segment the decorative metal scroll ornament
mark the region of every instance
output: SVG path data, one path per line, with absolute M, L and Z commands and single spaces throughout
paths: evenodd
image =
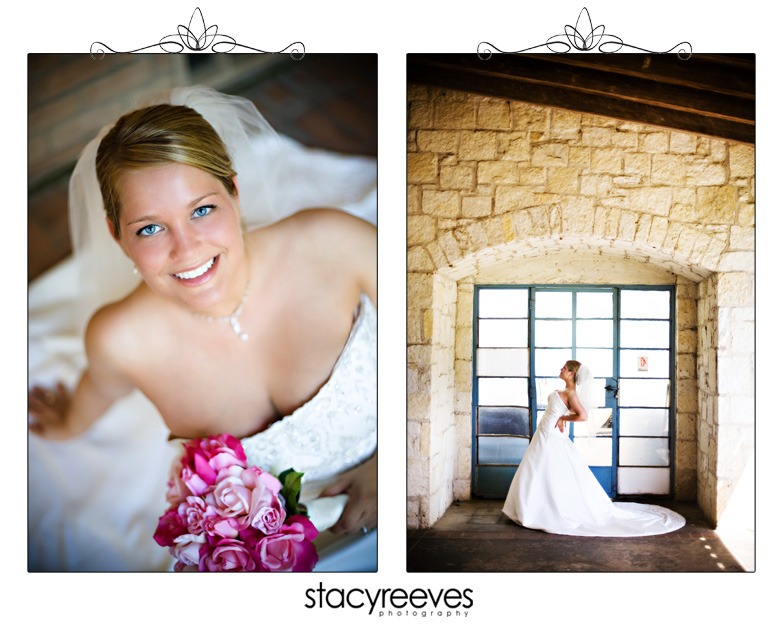
M 102 60 L 107 50 L 113 53 L 127 54 L 134 53 L 154 48 L 158 48 L 167 53 L 180 53 L 187 49 L 196 52 L 204 52 L 208 49 L 215 53 L 228 53 L 238 47 L 243 49 L 266 54 L 272 54 L 276 52 L 260 50 L 238 43 L 232 36 L 217 33 L 218 25 L 212 25 L 207 29 L 201 10 L 197 7 L 193 13 L 188 26 L 178 25 L 178 34 L 166 35 L 158 43 L 129 51 L 117 51 L 100 42 L 94 42 L 91 46 L 90 53 L 93 59 Z M 303 42 L 295 42 L 276 53 L 283 53 L 288 52 L 294 60 L 302 59 L 305 55 L 305 48 Z
M 563 34 L 558 34 L 551 37 L 543 44 L 516 51 L 503 51 L 488 42 L 481 42 L 477 48 L 477 53 L 480 59 L 486 60 L 490 58 L 494 52 L 505 54 L 518 54 L 545 47 L 556 53 L 567 53 L 573 49 L 582 52 L 586 52 L 596 48 L 603 53 L 614 53 L 623 48 L 629 48 L 640 51 L 656 54 L 662 54 L 669 53 L 677 49 L 677 56 L 684 60 L 690 59 L 692 52 L 692 45 L 688 42 L 681 42 L 668 50 L 657 52 L 624 43 L 620 37 L 605 33 L 605 25 L 599 25 L 594 28 L 587 9 L 583 7 L 574 26 L 565 25 Z

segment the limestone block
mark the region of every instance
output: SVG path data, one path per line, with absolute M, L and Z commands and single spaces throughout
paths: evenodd
M 597 147 L 606 147 L 612 145 L 612 139 L 615 134 L 615 129 L 608 127 L 592 127 L 588 126 L 582 129 L 582 144 L 586 146 Z
M 747 177 L 754 176 L 755 172 L 755 153 L 754 146 L 740 144 L 736 145 L 729 145 L 729 159 L 730 173 L 731 177 Z
M 483 131 L 465 132 L 460 133 L 460 143 L 458 151 L 459 158 L 463 160 L 492 160 L 496 158 L 496 148 L 495 133 L 488 131 Z
M 536 167 L 551 166 L 566 166 L 568 162 L 569 146 L 565 144 L 555 143 L 550 144 L 543 144 L 535 146 L 531 149 L 531 165 Z
M 638 213 L 630 211 L 621 211 L 618 232 L 618 238 L 627 241 L 632 241 L 635 235 L 638 215 Z
M 697 397 L 697 391 L 692 380 L 678 380 L 676 383 L 677 396 L 676 405 L 678 412 L 696 413 L 698 409 Z
M 407 228 L 408 244 L 411 246 L 431 243 L 435 239 L 436 233 L 436 222 L 433 217 L 426 215 L 412 215 L 407 217 Z
M 548 129 L 548 111 L 546 108 L 519 102 L 511 102 L 512 124 L 512 128 L 527 131 L 545 133 Z
M 680 232 L 677 243 L 674 249 L 675 254 L 682 258 L 687 259 L 689 258 L 694 248 L 696 242 L 699 236 L 702 235 L 700 231 L 688 225 L 683 225 Z
M 600 172 L 604 172 L 618 174 L 623 174 L 623 150 L 616 148 L 597 148 L 593 150 L 591 160 L 591 171 L 595 173 Z
M 669 149 L 669 133 L 665 132 L 652 132 L 650 133 L 641 133 L 639 136 L 639 152 L 654 153 L 666 153 Z
M 468 102 L 457 102 L 445 100 L 436 100 L 434 106 L 433 127 L 437 129 L 471 129 L 475 128 L 476 117 L 475 104 Z
M 678 353 L 697 353 L 697 333 L 695 329 L 691 328 L 685 328 L 683 329 L 679 329 L 676 334 L 677 347 Z
M 511 128 L 511 112 L 509 102 L 486 102 L 478 104 L 477 119 L 477 128 L 484 129 L 488 129 L 507 130 Z
M 544 186 L 546 183 L 545 168 L 541 167 L 528 167 L 520 165 L 518 167 L 518 181 L 521 185 L 534 187 L 539 186 Z
M 535 194 L 530 187 L 514 185 L 499 185 L 496 190 L 495 203 L 495 213 L 499 214 L 532 206 L 536 204 Z
M 424 214 L 434 216 L 440 218 L 457 218 L 460 214 L 460 199 L 457 191 L 445 191 L 429 190 L 425 189 L 422 193 L 422 210 Z
M 516 184 L 519 180 L 519 171 L 516 163 L 509 161 L 482 161 L 477 164 L 477 182 L 481 184 L 500 183 Z
M 654 154 L 652 157 L 652 164 L 651 179 L 653 184 L 662 185 L 683 185 L 686 180 L 686 164 L 685 157 L 679 155 L 665 154 Z
M 591 196 L 599 198 L 606 198 L 611 192 L 613 188 L 613 179 L 611 175 L 601 174 L 583 174 L 580 178 L 580 194 L 587 196 Z
M 440 180 L 441 188 L 447 190 L 449 189 L 470 191 L 475 189 L 474 180 L 474 168 L 470 165 L 463 165 L 459 166 L 442 166 L 440 170 Z
M 597 235 L 604 236 L 608 238 L 614 238 L 618 237 L 618 232 L 621 212 L 616 209 L 603 207 L 599 206 L 596 210 L 595 216 L 594 231 Z
M 524 132 L 514 132 L 510 133 L 497 133 L 497 141 L 498 159 L 528 163 L 531 159 L 531 152 L 528 134 Z
M 633 189 L 629 190 L 629 207 L 634 210 L 659 216 L 667 216 L 670 210 L 672 195 L 671 189 L 667 187 L 651 187 L 647 188 Z
M 679 469 L 690 470 L 696 469 L 697 463 L 697 450 L 694 442 L 677 442 L 675 454 L 675 467 Z
M 755 268 L 755 253 L 748 251 L 731 251 L 723 253 L 719 262 L 718 269 L 721 272 L 735 272 L 737 271 L 753 273 Z
M 432 357 L 432 347 L 428 345 L 409 345 L 407 348 L 407 364 L 416 365 L 422 368 L 430 366 Z
M 472 387 L 472 371 L 473 373 L 472 362 L 469 360 L 456 359 L 455 362 L 455 387 L 457 391 L 471 391 Z
M 626 150 L 636 150 L 638 143 L 638 134 L 634 132 L 624 131 L 615 131 L 611 137 L 611 145 Z
M 435 267 L 429 253 L 422 246 L 416 246 L 408 250 L 407 257 L 407 269 L 411 272 L 431 272 L 435 270 Z
M 454 154 L 457 152 L 458 136 L 457 131 L 429 130 L 419 130 L 416 135 L 416 142 L 420 151 L 425 152 Z
M 732 226 L 730 229 L 730 250 L 754 250 L 754 243 L 755 231 L 753 227 L 743 226 Z
M 646 214 L 640 214 L 637 222 L 636 231 L 634 238 L 635 241 L 643 243 L 647 243 L 650 234 L 650 230 L 653 218 L 653 216 Z
M 553 109 L 550 124 L 551 139 L 568 140 L 576 140 L 580 139 L 580 130 L 581 114 L 574 112 Z
M 578 194 L 580 186 L 579 169 L 572 167 L 548 167 L 546 170 L 547 183 L 546 184 L 546 190 L 551 193 L 562 194 Z
M 670 134 L 670 152 L 678 154 L 691 154 L 696 153 L 698 137 L 695 135 L 673 131 Z
M 407 529 L 416 529 L 420 528 L 421 520 L 420 522 L 419 501 L 419 497 L 412 498 L 410 495 L 407 501 Z
M 509 214 L 516 239 L 523 239 L 531 236 L 533 229 L 532 219 L 529 212 L 525 210 L 520 210 Z
M 430 88 L 423 85 L 409 84 L 407 87 L 407 101 L 422 100 L 430 100 Z
M 484 221 L 484 223 L 487 235 L 487 241 L 490 246 L 494 246 L 505 243 L 507 240 L 505 231 L 501 217 L 495 217 Z
M 676 439 L 681 442 L 692 442 L 696 440 L 697 436 L 697 414 L 678 411 L 676 417 Z M 696 450 L 694 452 L 696 455 Z
M 568 165 L 582 169 L 590 168 L 591 148 L 586 146 L 580 146 L 570 145 L 568 151 Z
M 433 103 L 426 101 L 414 101 L 409 104 L 408 111 L 408 128 L 415 129 L 433 128 Z
M 422 311 L 422 336 L 423 340 L 427 342 L 431 340 L 433 336 L 433 311 L 429 309 Z
M 428 461 L 426 458 L 422 460 L 416 459 L 407 459 L 407 493 L 409 497 L 418 497 L 430 494 L 430 473 Z
M 725 162 L 728 158 L 728 142 L 716 139 L 710 139 L 710 153 L 711 159 L 715 162 Z
M 676 376 L 680 379 L 696 379 L 696 360 L 694 354 L 686 353 L 679 353 L 676 358 Z
M 483 250 L 489 246 L 489 242 L 487 232 L 484 221 L 473 223 L 464 227 L 468 233 L 472 243 L 474 250 Z
M 716 287 L 717 295 L 718 306 L 729 306 L 746 305 L 752 302 L 752 281 L 750 275 L 744 272 L 733 272 L 729 273 L 719 273 Z
M 484 196 L 463 196 L 461 199 L 461 215 L 465 218 L 476 218 L 488 216 L 491 214 L 492 208 L 492 198 Z
M 678 298 L 676 301 L 676 313 L 677 327 L 681 329 L 686 328 L 696 328 L 698 324 L 697 319 L 697 309 L 695 300 L 691 298 Z
M 635 174 L 644 177 L 650 176 L 651 172 L 652 155 L 641 153 L 625 153 L 623 159 L 623 170 L 625 174 Z
M 714 163 L 701 159 L 696 159 L 689 162 L 686 169 L 686 184 L 694 186 L 709 185 L 723 185 L 727 183 L 727 171 L 724 163 Z
M 409 310 L 416 308 L 431 308 L 433 301 L 433 275 L 424 273 L 410 272 L 407 276 L 407 301 Z
M 420 428 L 422 423 L 409 421 L 407 424 L 406 441 L 407 439 L 407 460 L 422 459 L 421 453 Z
M 594 223 L 594 208 L 592 200 L 588 198 L 578 197 L 566 198 L 561 205 L 561 214 L 564 234 L 592 234 Z
M 738 224 L 745 227 L 753 227 L 755 224 L 755 205 L 752 203 L 739 203 L 738 210 Z
M 549 208 L 543 207 L 533 207 L 529 209 L 529 213 L 531 220 L 532 229 L 530 235 L 537 237 L 551 234 L 550 219 L 550 212 Z
M 418 183 L 434 183 L 437 181 L 438 167 L 437 155 L 434 153 L 408 153 L 407 175 L 409 184 Z
M 702 222 L 708 224 L 733 224 L 735 221 L 735 207 L 736 209 L 735 196 L 736 193 L 734 187 L 728 185 L 726 186 L 715 186 L 701 187 L 697 189 L 697 203 L 696 208 L 698 219 Z
M 753 356 L 748 355 L 744 356 L 717 357 L 717 366 L 718 388 L 720 395 L 748 395 L 753 394 L 754 390 L 753 369 Z
M 612 182 L 613 186 L 622 188 L 626 188 L 637 187 L 641 186 L 643 182 L 643 177 L 639 175 L 625 175 L 621 176 L 616 176 L 612 177 Z

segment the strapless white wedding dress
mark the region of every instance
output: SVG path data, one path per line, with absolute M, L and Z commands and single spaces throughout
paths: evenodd
M 660 506 L 635 503 L 615 503 L 609 498 L 568 436 L 568 430 L 562 433 L 556 426 L 557 420 L 569 412 L 558 391 L 553 391 L 548 398 L 548 406 L 540 421 L 511 484 L 502 512 L 519 525 L 556 534 L 576 536 L 630 537 L 663 534 L 680 528 L 686 523 L 681 515 Z

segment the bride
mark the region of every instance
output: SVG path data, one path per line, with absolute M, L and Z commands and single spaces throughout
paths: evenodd
M 503 513 L 519 525 L 556 534 L 580 536 L 630 537 L 662 534 L 678 529 L 685 524 L 684 518 L 675 512 L 659 506 L 633 503 L 612 503 L 568 436 L 565 423 L 587 421 L 595 408 L 591 398 L 593 379 L 589 369 L 576 360 L 569 360 L 562 368 L 558 377 L 565 382 L 565 390 L 552 392 L 548 398 L 548 404 L 514 477 L 503 508 Z
M 32 485 L 38 477 L 33 463 L 52 464 L 66 449 L 46 445 L 46 440 L 89 440 L 97 421 L 136 390 L 156 408 L 172 440 L 229 433 L 242 439 L 249 462 L 276 473 L 291 467 L 304 473 L 302 494 L 323 546 L 341 536 L 359 535 L 363 539 L 376 525 L 376 230 L 364 218 L 375 200 L 375 164 L 308 152 L 276 135 L 249 102 L 202 88 L 175 89 L 168 102 L 128 112 L 86 148 L 71 181 L 72 232 L 80 274 L 75 292 L 77 327 L 84 326 L 85 365 L 72 394 L 59 382 L 54 388 L 35 385 L 29 395 Z M 351 191 L 335 189 L 361 172 Z M 166 480 L 158 485 L 162 505 Z M 301 209 L 333 205 L 343 209 Z M 69 506 L 82 506 L 82 496 Z M 139 283 L 127 290 L 132 277 Z M 115 498 L 126 498 L 121 488 Z

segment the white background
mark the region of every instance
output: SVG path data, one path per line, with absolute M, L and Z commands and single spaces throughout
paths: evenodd
M 368 588 L 372 594 L 382 588 L 474 589 L 468 618 L 427 617 L 425 624 L 555 623 L 657 625 L 665 622 L 734 625 L 768 613 L 781 594 L 771 585 L 782 565 L 780 451 L 782 367 L 779 295 L 782 203 L 780 147 L 784 146 L 781 127 L 781 8 L 768 0 L 693 2 L 661 0 L 654 3 L 601 1 L 527 3 L 502 0 L 486 2 L 407 0 L 388 2 L 333 0 L 233 3 L 195 0 L 114 2 L 28 2 L 13 3 L 4 16 L 2 193 L 5 236 L 0 339 L 3 397 L 10 401 L 3 416 L 7 430 L 3 468 L 2 551 L 6 581 L 4 614 L 34 625 L 74 619 L 86 624 L 203 623 L 208 620 L 253 625 L 299 623 L 356 624 L 372 621 L 400 624 L 414 619 L 368 616 L 365 610 L 305 610 L 307 588 Z M 198 5 L 207 24 L 249 46 L 276 51 L 296 41 L 304 42 L 307 52 L 377 52 L 379 71 L 379 343 L 380 538 L 379 573 L 359 575 L 221 576 L 27 574 L 26 569 L 26 407 L 26 94 L 27 52 L 86 52 L 98 40 L 120 51 L 152 44 L 187 22 Z M 593 22 L 630 44 L 649 50 L 665 50 L 687 40 L 696 53 L 752 52 L 757 54 L 757 413 L 757 574 L 406 574 L 405 569 L 405 468 L 406 52 L 474 52 L 483 40 L 507 51 L 536 46 L 575 22 L 583 5 L 588 7 Z

